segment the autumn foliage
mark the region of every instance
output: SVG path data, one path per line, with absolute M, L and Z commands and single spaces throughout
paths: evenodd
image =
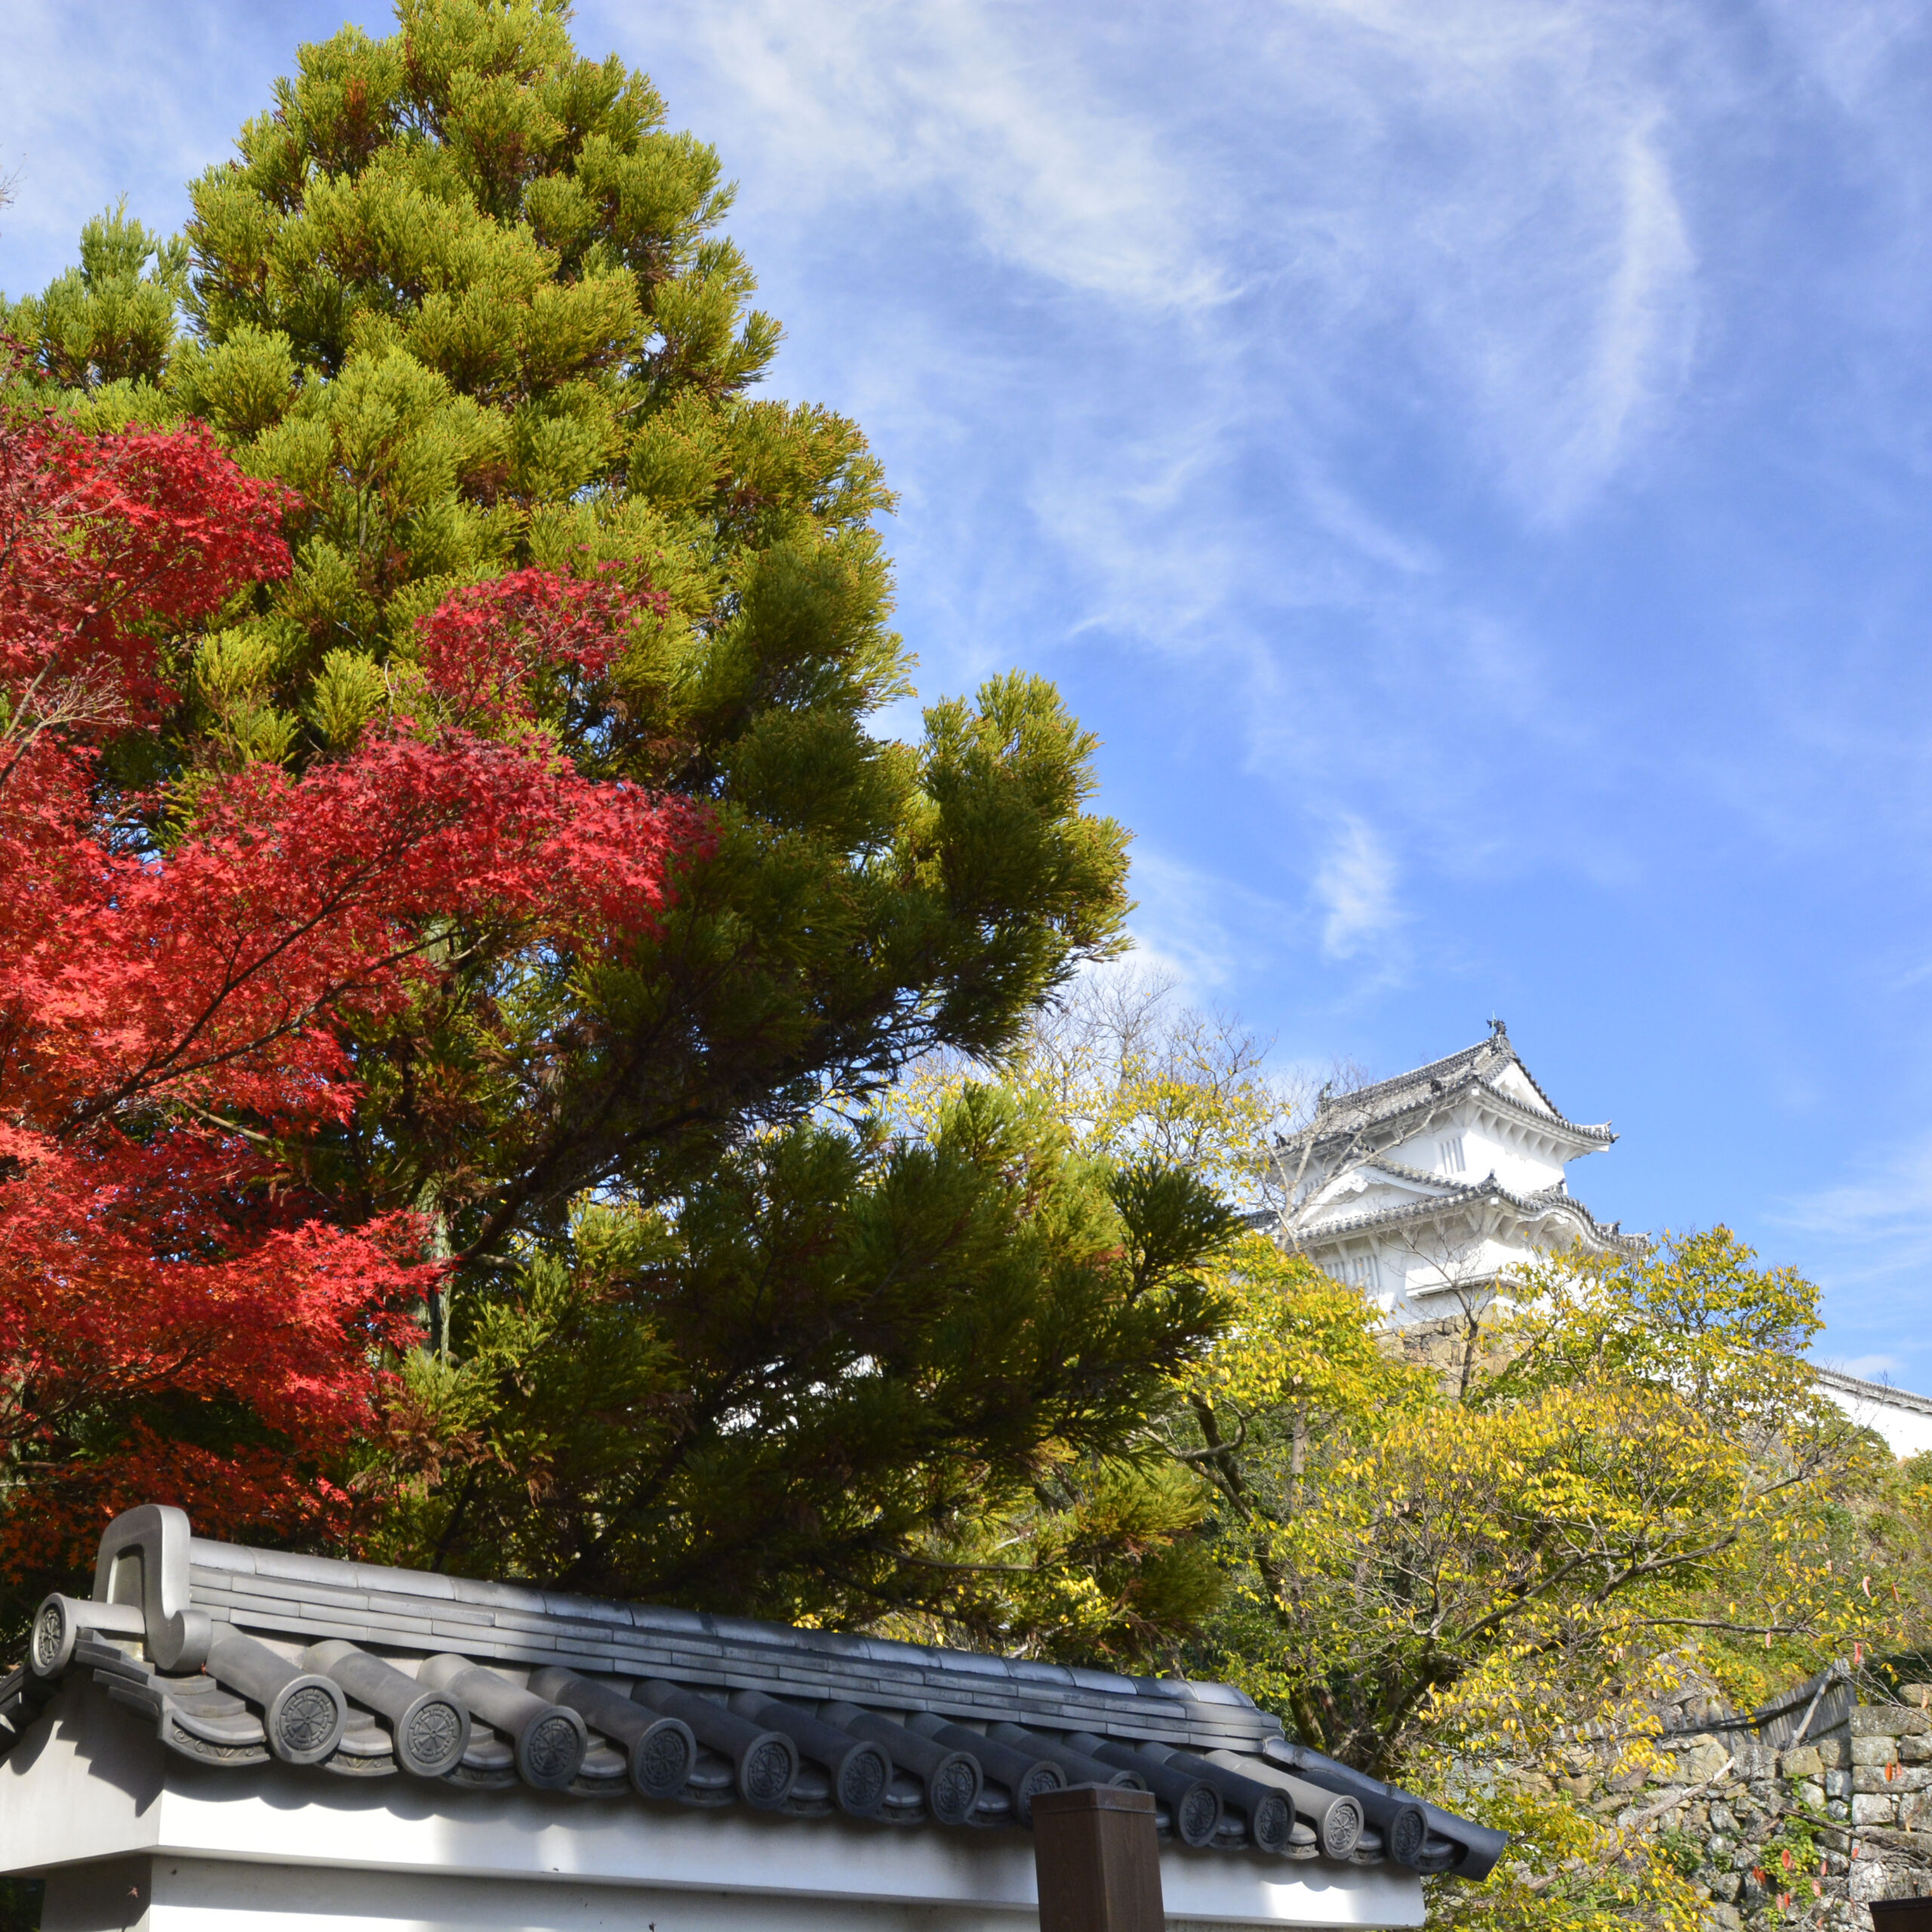
M 532 680 L 595 681 L 649 594 L 533 571 L 457 595 L 423 622 L 417 712 L 397 703 L 343 748 L 305 765 L 218 759 L 144 789 L 140 748 L 178 712 L 195 640 L 291 567 L 280 525 L 300 506 L 281 487 L 247 478 L 202 431 L 88 435 L 50 414 L 0 418 L 0 1569 L 17 1578 L 72 1562 L 113 1512 L 136 1500 L 168 1500 L 231 1535 L 307 1536 L 338 1529 L 350 1505 L 341 1459 L 383 1402 L 386 1358 L 412 1341 L 438 1274 L 421 1215 L 358 1186 L 353 1171 L 303 1161 L 304 1142 L 340 1129 L 358 1105 L 355 1035 L 403 1014 L 460 949 L 467 959 L 617 952 L 655 931 L 672 855 L 703 845 L 701 811 L 582 776 L 529 720 Z
M 722 224 L 731 196 L 720 156 L 674 128 L 647 75 L 579 52 L 553 0 L 399 0 L 395 31 L 309 44 L 191 195 L 185 234 L 158 236 L 122 208 L 85 225 L 75 267 L 0 312 L 17 357 L 0 387 L 23 410 L 8 435 L 8 858 L 54 881 L 2 941 L 0 1112 L 19 1140 L 0 1191 L 0 1304 L 60 1291 L 76 1303 L 15 1319 L 13 1422 L 0 1415 L 0 1630 L 128 1486 L 188 1500 L 205 1532 L 795 1620 L 867 1619 L 951 1592 L 925 1539 L 988 1497 L 1024 1498 L 1049 1462 L 1131 1438 L 1162 1377 L 1212 1326 L 1195 1268 L 1217 1224 L 1188 1175 L 1111 1191 L 1044 1123 L 969 1095 L 910 1139 L 889 1118 L 894 1084 L 934 1049 L 995 1057 L 1079 968 L 1120 945 L 1128 907 L 1125 829 L 1095 807 L 1097 744 L 1045 680 L 1015 672 L 931 703 L 904 737 L 889 711 L 914 689 L 881 522 L 894 500 L 859 426 L 824 408 L 755 393 L 780 337 Z M 141 1299 L 223 1283 L 249 1312 L 171 1326 Z M 337 1257 L 278 1273 L 298 1239 Z M 111 1235 L 131 1285 L 99 1287 Z

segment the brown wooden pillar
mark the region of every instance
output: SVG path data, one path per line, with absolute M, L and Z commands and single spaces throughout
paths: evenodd
M 1912 1898 L 1871 1901 L 1869 1906 L 1875 1932 L 1932 1932 L 1932 1896 Z
M 1085 1784 L 1037 1794 L 1031 1799 L 1041 1932 L 1164 1932 L 1164 1921 L 1153 1795 L 1147 1792 Z

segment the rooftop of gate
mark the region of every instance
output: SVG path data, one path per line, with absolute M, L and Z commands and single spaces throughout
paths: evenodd
M 605 1675 L 655 1675 L 697 1687 L 752 1685 L 778 1694 L 841 1698 L 866 1706 L 964 1717 L 1007 1716 L 1060 1727 L 1252 1750 L 1281 1726 L 1235 1687 L 1211 1681 L 1134 1677 L 1089 1669 L 910 1643 L 341 1560 L 249 1548 L 195 1537 L 186 1549 L 192 1603 L 216 1618 L 265 1637 L 308 1641 L 331 1636 L 383 1649 L 423 1654 L 445 1651 L 528 1667 L 557 1663 Z

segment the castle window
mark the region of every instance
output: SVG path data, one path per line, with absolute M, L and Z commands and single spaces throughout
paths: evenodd
M 1345 1265 L 1345 1279 L 1350 1284 L 1371 1291 L 1378 1291 L 1380 1286 L 1378 1259 L 1374 1254 L 1349 1260 Z
M 1438 1143 L 1438 1167 L 1445 1173 L 1460 1174 L 1466 1171 L 1463 1136 L 1457 1135 L 1441 1140 Z

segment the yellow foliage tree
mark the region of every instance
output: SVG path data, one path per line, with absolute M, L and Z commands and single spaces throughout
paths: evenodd
M 1909 1601 L 1868 1595 L 1857 1556 L 1890 1461 L 1817 1395 L 1800 1352 L 1818 1327 L 1816 1288 L 1789 1271 L 1758 1269 L 1750 1251 L 1723 1229 L 1663 1242 L 1649 1254 L 1555 1261 L 1515 1285 L 1472 1377 L 1400 1366 L 1378 1345 L 1377 1311 L 1303 1260 L 1251 1248 L 1237 1263 L 1244 1315 L 1206 1363 L 1182 1377 L 1200 1439 L 1183 1449 L 1218 1493 L 1207 1527 L 1234 1585 L 1200 1652 L 1201 1661 L 1287 1716 L 1309 1743 L 1511 1829 L 1513 1850 L 1489 1886 L 1452 1906 L 1497 1924 L 1578 1927 L 1635 1917 L 1672 1927 L 1699 1924 L 1703 1902 L 1628 1817 L 1657 1758 L 1658 1699 L 1687 1681 L 1708 1681 L 1747 1704 L 1854 1646 L 1898 1646 L 1913 1635 Z
M 1751 1704 L 1839 1656 L 1923 1641 L 1927 1601 L 1925 1487 L 1820 1398 L 1803 1352 L 1820 1326 L 1815 1286 L 1788 1270 L 1766 1269 L 1724 1229 L 1669 1239 L 1641 1257 L 1557 1257 L 1491 1305 L 1453 1377 L 1404 1361 L 1372 1304 L 1271 1239 L 1272 1146 L 1306 1096 L 1268 1077 L 1265 1048 L 1232 1021 L 1187 1013 L 1161 986 L 1120 974 L 1092 981 L 1038 1025 L 1000 1073 L 1093 1160 L 1117 1162 L 1150 1148 L 1190 1164 L 1252 1214 L 1220 1265 L 1221 1339 L 1172 1380 L 1172 1404 L 1148 1416 L 1140 1461 L 1053 1468 L 1025 1510 L 960 1527 L 953 1553 L 975 1564 L 976 1634 L 1043 1654 L 1155 1658 L 1239 1683 L 1312 1746 L 1510 1830 L 1512 1849 L 1487 1885 L 1441 1889 L 1435 1913 L 1551 1932 L 1640 1922 L 1690 1932 L 1709 1908 L 1660 1843 L 1642 1787 L 1657 1769 L 1660 1700 L 1693 1682 Z M 906 1096 L 909 1121 L 983 1069 L 929 1066 Z

